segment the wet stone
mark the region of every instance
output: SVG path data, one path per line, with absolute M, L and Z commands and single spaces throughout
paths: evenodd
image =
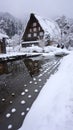
M 23 100 L 22 99 L 21 104 L 25 104 L 25 101 Z
M 41 76 L 40 77 L 44 75 L 42 74 L 41 74 L 37 77 Z
M 12 93 L 12 96 L 15 96 L 15 93 Z
M 41 79 L 38 79 L 38 81 L 41 81 Z
M 28 94 L 28 98 L 31 98 L 33 96 L 29 95 Z
M 8 118 L 12 115 L 9 113 L 7 113 L 6 116 Z
M 34 81 L 36 81 L 36 78 L 33 78 Z
M 10 104 L 12 104 L 12 101 L 10 101 Z
M 13 107 L 11 111 L 12 113 L 16 112 L 16 109 L 14 108 Z
M 3 98 L 2 101 L 3 102 L 6 100 Z
M 42 86 L 39 86 L 40 89 Z
M 37 93 L 38 91 L 38 89 L 35 89 L 34 92 Z
M 21 116 L 24 116 L 25 114 L 25 112 L 23 112 L 22 111 Z
M 31 84 L 32 82 L 33 81 L 28 82 Z
M 37 83 L 38 82 L 33 83 L 36 85 Z
M 21 95 L 25 95 L 25 92 L 22 92 Z
M 26 111 L 29 111 L 30 109 L 31 108 L 26 108 Z
M 8 127 L 8 129 L 12 129 L 12 124 L 9 124 Z
M 25 87 L 28 85 L 24 84 Z
M 28 91 L 28 89 L 25 89 L 26 94 Z

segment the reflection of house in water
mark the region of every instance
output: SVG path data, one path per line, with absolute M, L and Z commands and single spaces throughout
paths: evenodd
M 29 58 L 25 59 L 24 58 L 24 62 L 21 60 L 10 62 L 4 62 L 0 63 L 0 76 L 2 74 L 6 74 L 13 73 L 11 74 L 16 75 L 16 73 L 22 72 L 26 69 L 25 68 L 27 68 L 31 76 L 36 75 L 38 75 L 40 70 L 39 70 L 41 67 L 40 61 L 38 60 L 27 59 Z M 27 67 L 25 67 L 25 66 L 26 66 Z
M 7 63 L 5 61 L 4 63 L 0 63 L 0 74 L 8 73 L 7 72 Z
M 24 71 L 24 63 L 20 60 L 18 61 L 8 62 L 4 62 L 0 63 L 0 75 L 3 74 L 7 74 L 11 73 L 14 74 Z
M 39 62 L 37 61 L 33 61 L 29 59 L 25 59 L 23 62 L 23 58 L 22 60 L 19 60 L 0 63 L 0 114 L 3 114 L 6 110 L 7 109 L 9 108 L 10 110 L 10 106 L 11 102 L 12 102 L 17 99 L 18 96 L 20 96 L 19 94 L 23 92 L 24 90 L 24 84 L 28 84 L 27 87 L 28 85 L 29 87 L 29 83 L 32 79 L 31 75 L 38 74 L 39 72 L 39 67 L 40 69 Z M 5 121 L 7 120 L 5 116 Z M 18 100 L 19 102 L 19 97 Z M 29 72 L 30 70 L 30 74 Z M 3 128 L 2 130 L 4 130 Z M 34 84 L 33 85 L 34 87 Z
M 34 62 L 32 59 L 25 59 L 24 62 L 31 76 L 36 75 L 38 75 L 40 67 L 40 65 L 39 61 L 35 60 Z
M 0 33 L 0 53 L 6 53 L 6 39 L 9 37 L 7 35 L 3 34 Z

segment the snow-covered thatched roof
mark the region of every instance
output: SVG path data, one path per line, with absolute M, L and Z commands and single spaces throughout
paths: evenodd
M 61 31 L 57 23 L 52 20 L 46 19 L 39 16 L 40 15 L 33 14 L 34 16 L 38 21 L 40 25 L 44 31 L 45 35 L 48 34 L 49 34 L 51 39 L 53 38 L 58 39 L 56 38 L 60 39 L 61 37 Z
M 0 33 L 0 40 L 2 40 L 4 38 L 8 39 L 9 37 L 5 34 Z

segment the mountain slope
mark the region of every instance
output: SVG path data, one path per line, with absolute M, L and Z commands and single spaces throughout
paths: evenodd
M 10 37 L 14 36 L 16 34 L 20 34 L 22 30 L 22 25 L 21 21 L 16 18 L 10 14 L 8 13 L 4 13 L 0 12 L 0 32 L 4 33 L 3 32 L 5 33 Z

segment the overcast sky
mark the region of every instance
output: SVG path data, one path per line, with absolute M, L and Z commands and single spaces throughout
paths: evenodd
M 51 18 L 63 15 L 65 15 L 69 17 L 73 18 L 73 0 L 0 0 L 0 12 L 10 12 L 12 14 L 17 17 L 24 17 L 24 15 L 28 13 L 28 14 L 32 12 L 35 13 L 36 13 L 42 16 L 46 17 Z

